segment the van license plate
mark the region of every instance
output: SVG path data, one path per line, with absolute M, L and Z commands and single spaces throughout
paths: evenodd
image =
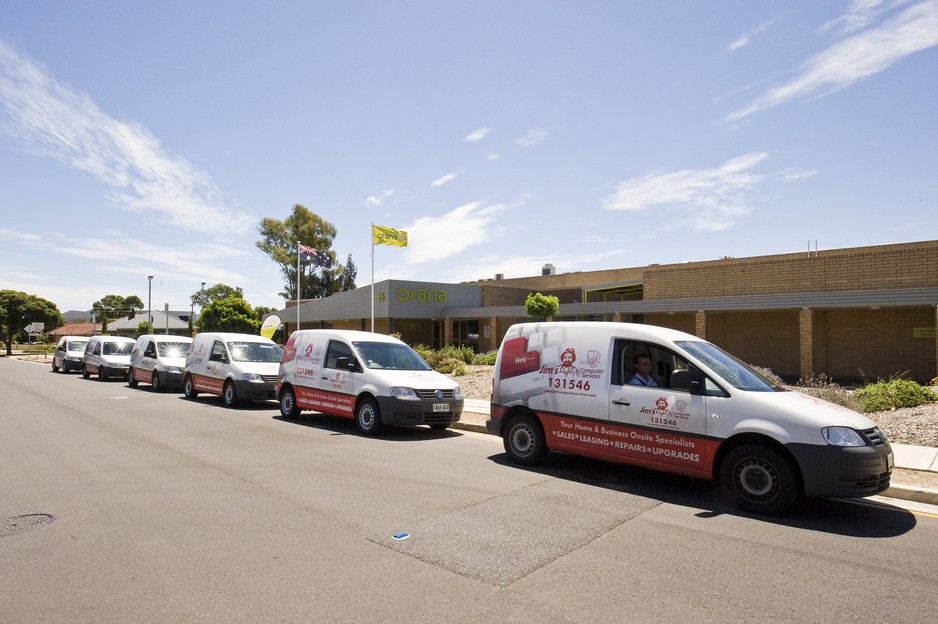
M 451 410 L 449 404 L 443 403 L 434 403 L 432 407 L 433 412 L 447 412 Z

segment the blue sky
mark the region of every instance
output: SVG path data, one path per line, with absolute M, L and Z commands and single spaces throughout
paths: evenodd
M 326 2 L 0 0 L 0 288 L 20 290 L 52 300 L 61 310 L 84 309 L 107 294 L 147 296 L 151 274 L 153 308 L 185 309 L 203 281 L 241 287 L 250 304 L 282 308 L 282 280 L 275 264 L 255 246 L 262 217 L 285 219 L 295 203 L 303 204 L 337 227 L 334 249 L 341 260 L 352 254 L 361 287 L 372 282 L 370 222 L 409 231 L 408 248 L 376 247 L 374 277 L 448 282 L 538 274 L 546 262 L 565 272 L 683 262 L 936 239 L 938 183 L 938 0 L 889 0 L 749 2 L 589 1 L 372 1 Z

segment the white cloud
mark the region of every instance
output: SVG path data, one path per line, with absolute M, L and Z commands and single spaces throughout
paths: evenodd
M 639 178 L 618 183 L 615 193 L 601 201 L 604 208 L 631 212 L 642 212 L 650 209 L 663 207 L 669 210 L 669 219 L 678 225 L 690 225 L 694 230 L 710 231 L 726 229 L 733 225 L 737 217 L 750 211 L 746 201 L 746 192 L 766 177 L 753 171 L 768 155 L 760 151 L 731 159 L 716 168 L 666 172 L 656 171 Z
M 817 170 L 808 170 L 788 169 L 778 173 L 778 179 L 784 182 L 794 182 L 804 180 L 815 176 L 821 173 Z
M 35 242 L 39 241 L 43 238 L 39 235 L 31 233 L 18 231 L 5 228 L 0 228 L 0 238 L 9 240 L 14 239 L 26 242 Z
M 59 83 L 41 67 L 0 41 L 0 109 L 6 112 L 0 130 L 23 144 L 28 151 L 54 159 L 68 167 L 90 174 L 110 189 L 109 198 L 116 207 L 166 218 L 175 226 L 192 231 L 235 234 L 249 231 L 252 223 L 247 215 L 226 206 L 218 197 L 219 191 L 206 174 L 184 159 L 165 149 L 157 138 L 139 124 L 118 121 L 101 111 L 88 96 Z
M 459 174 L 455 172 L 444 175 L 437 179 L 432 182 L 432 186 L 438 187 L 450 182 L 456 178 Z
M 493 279 L 496 274 L 502 274 L 505 279 L 540 275 L 544 265 L 549 263 L 554 265 L 558 273 L 589 270 L 626 253 L 625 249 L 617 248 L 598 253 L 566 253 L 560 256 L 556 252 L 542 255 L 524 256 L 509 256 L 502 254 L 487 254 L 462 263 L 445 274 L 444 279 L 451 282 L 457 282 Z
M 502 213 L 520 204 L 491 204 L 479 201 L 462 205 L 439 217 L 422 217 L 405 229 L 408 233 L 408 264 L 416 264 L 437 261 L 460 253 L 478 244 L 486 242 L 499 235 L 500 230 L 498 226 Z
M 378 206 L 382 205 L 396 193 L 396 188 L 389 188 L 370 196 L 364 200 L 363 205 L 368 206 Z
M 491 132 L 492 128 L 484 127 L 486 128 L 480 128 L 474 131 L 465 137 L 464 140 L 468 142 L 477 142 L 483 139 Z
M 492 160 L 492 161 L 500 159 L 500 155 L 497 153 L 487 153 L 485 157 L 486 160 Z
M 728 50 L 733 51 L 744 47 L 750 43 L 751 38 L 762 33 L 766 30 L 773 24 L 775 20 L 771 19 L 760 24 L 751 32 L 741 36 L 727 47 Z
M 547 135 L 547 131 L 539 129 L 532 129 L 522 137 L 516 140 L 517 144 L 523 147 L 530 147 L 538 144 L 546 140 Z
M 884 4 L 897 4 L 886 0 L 853 0 L 840 17 L 828 23 L 822 28 L 822 32 L 832 28 L 840 27 L 843 32 L 849 34 L 861 30 L 869 25 L 885 9 Z M 906 0 L 900 0 L 901 4 Z
M 938 0 L 930 0 L 913 5 L 878 28 L 868 30 L 835 44 L 812 58 L 806 63 L 800 75 L 792 81 L 769 90 L 749 105 L 730 114 L 724 121 L 734 121 L 807 95 L 817 93 L 830 94 L 887 69 L 913 53 L 938 45 Z

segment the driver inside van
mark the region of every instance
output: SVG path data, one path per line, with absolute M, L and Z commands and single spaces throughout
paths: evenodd
M 649 356 L 645 354 L 638 354 L 634 359 L 635 373 L 629 382 L 632 385 L 638 385 L 651 387 L 655 387 L 659 384 L 651 377 L 652 362 Z

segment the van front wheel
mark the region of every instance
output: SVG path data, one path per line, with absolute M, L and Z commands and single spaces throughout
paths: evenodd
M 184 379 L 184 383 L 183 388 L 185 398 L 191 400 L 197 398 L 198 392 L 195 388 L 191 375 L 186 375 Z
M 770 447 L 754 444 L 748 444 L 730 451 L 721 465 L 720 478 L 723 489 L 735 504 L 741 509 L 751 512 L 770 515 L 784 512 L 794 505 L 801 496 L 797 474 L 790 460 L 781 453 Z
M 288 389 L 280 394 L 280 410 L 283 417 L 291 420 L 297 418 L 300 414 L 301 410 L 297 406 L 294 392 L 292 389 Z
M 514 462 L 523 465 L 533 465 L 542 460 L 547 451 L 547 447 L 543 430 L 539 422 L 535 417 L 526 414 L 512 418 L 505 429 L 503 440 L 505 451 Z
M 160 379 L 159 375 L 155 370 L 152 374 L 151 383 L 151 391 L 158 393 L 163 390 L 162 383 Z
M 360 402 L 356 410 L 356 426 L 361 433 L 365 435 L 372 436 L 378 435 L 382 428 L 379 408 L 373 399 L 367 398 Z
M 223 398 L 224 402 L 227 407 L 236 407 L 239 401 L 235 387 L 233 382 L 229 380 L 224 384 L 223 393 Z

